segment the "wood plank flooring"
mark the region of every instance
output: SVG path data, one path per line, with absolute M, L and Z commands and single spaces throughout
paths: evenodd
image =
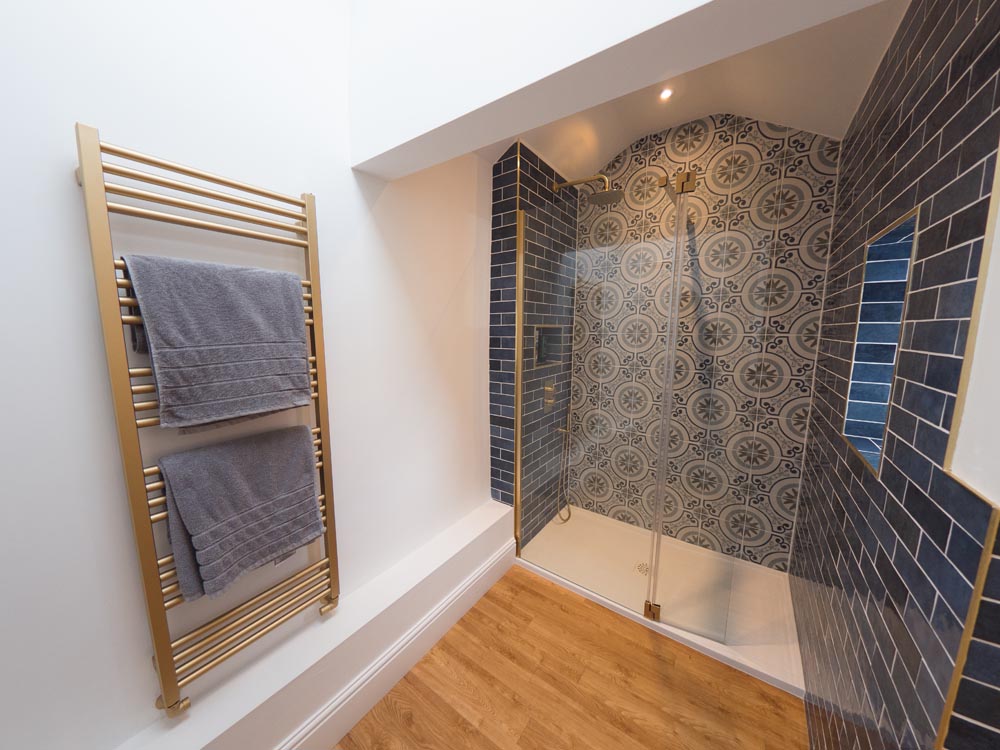
M 515 565 L 342 740 L 335 750 L 389 750 L 477 748 L 487 750 L 572 749 L 589 750 L 667 749 L 672 750 L 807 750 L 808 742 L 802 701 L 654 632 Z

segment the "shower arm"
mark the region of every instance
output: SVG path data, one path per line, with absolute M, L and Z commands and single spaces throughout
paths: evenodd
M 562 182 L 553 182 L 553 191 L 558 193 L 560 189 L 599 180 L 603 181 L 604 185 L 604 191 L 610 191 L 610 182 L 607 176 L 599 173 L 588 177 Z

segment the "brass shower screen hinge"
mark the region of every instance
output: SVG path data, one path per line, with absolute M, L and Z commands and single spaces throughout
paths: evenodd
M 693 171 L 679 172 L 676 177 L 675 188 L 676 193 L 681 194 L 691 192 L 695 190 L 697 182 L 697 173 Z
M 653 603 L 646 599 L 644 607 L 644 617 L 656 621 L 660 621 L 661 605 Z

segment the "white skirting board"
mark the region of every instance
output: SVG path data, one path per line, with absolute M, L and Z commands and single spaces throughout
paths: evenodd
M 342 595 L 337 609 L 324 621 L 315 615 L 296 632 L 257 657 L 231 677 L 201 695 L 192 695 L 192 707 L 176 720 L 163 718 L 128 740 L 117 750 L 175 750 L 179 748 L 218 750 L 272 749 L 277 750 L 329 750 L 512 565 L 515 557 L 512 510 L 489 499 L 376 578 Z

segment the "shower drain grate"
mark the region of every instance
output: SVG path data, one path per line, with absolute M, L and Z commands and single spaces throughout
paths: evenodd
M 643 576 L 648 576 L 649 570 L 649 564 L 646 562 L 639 562 L 634 565 L 633 572 Z

